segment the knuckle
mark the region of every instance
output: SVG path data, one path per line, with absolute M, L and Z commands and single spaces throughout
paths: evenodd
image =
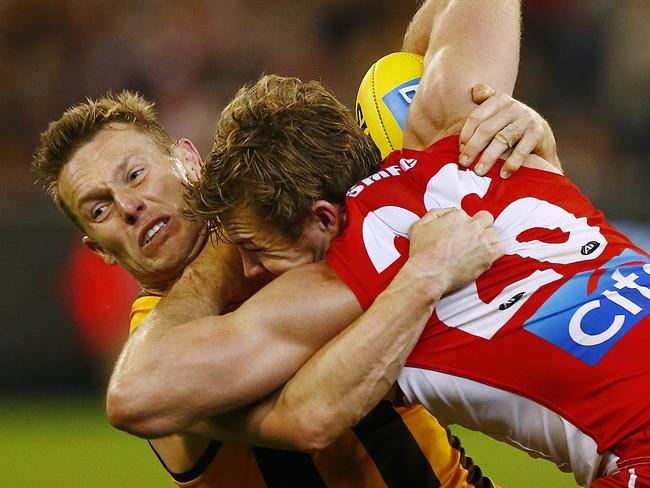
M 521 165 L 526 156 L 528 155 L 529 151 L 522 147 L 523 148 L 516 147 L 511 155 L 506 162 L 506 165 L 515 166 Z
M 487 241 L 487 236 L 486 236 L 484 231 L 484 227 L 480 220 L 480 219 L 473 218 L 471 223 L 472 227 L 472 230 L 480 236 L 481 240 L 483 240 Z
M 505 249 L 502 243 L 498 241 L 493 247 L 495 259 L 497 259 L 505 255 Z
M 482 118 L 478 113 L 477 115 L 477 110 L 474 110 L 468 117 L 466 121 L 466 125 L 476 126 L 477 125 L 481 122 Z
M 522 118 L 523 124 L 525 127 L 529 127 L 535 123 L 536 122 L 537 122 L 535 117 L 530 112 L 527 106 L 524 110 L 525 112 Z
M 508 95 L 503 92 L 499 91 L 497 91 L 494 96 L 497 101 L 502 104 L 504 104 L 508 103 L 511 99 Z
M 481 123 L 477 129 L 477 132 L 486 138 L 491 138 L 501 129 L 500 125 L 488 120 Z

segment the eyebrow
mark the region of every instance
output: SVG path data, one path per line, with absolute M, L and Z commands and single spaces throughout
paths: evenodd
M 77 204 L 79 209 L 89 202 L 100 199 L 105 195 L 106 191 L 103 189 L 94 189 L 80 196 Z M 133 155 L 132 151 L 126 155 L 115 167 L 111 174 L 111 179 L 116 179 L 119 174 L 123 172 Z
M 248 237 L 241 237 L 233 238 L 232 236 L 228 236 L 229 239 L 232 244 L 237 245 L 243 245 L 247 244 L 251 242 L 251 239 Z
M 254 235 L 249 233 L 245 233 L 235 237 L 229 234 L 227 236 L 231 244 L 239 246 L 242 246 L 247 244 L 251 244 L 256 245 L 254 241 Z

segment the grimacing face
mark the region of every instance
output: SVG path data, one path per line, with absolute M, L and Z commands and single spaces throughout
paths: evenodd
M 92 139 L 76 151 L 59 175 L 58 188 L 61 198 L 77 218 L 86 232 L 84 242 L 110 264 L 120 263 L 147 291 L 162 291 L 181 274 L 183 269 L 198 253 L 203 243 L 200 223 L 187 220 L 182 215 L 184 204 L 183 182 L 188 178 L 196 179 L 200 173 L 201 159 L 190 140 L 182 140 L 174 147 L 172 157 L 163 153 L 151 136 L 124 123 L 114 123 L 104 128 Z
M 232 209 L 222 220 L 225 232 L 229 240 L 238 247 L 242 258 L 244 273 L 247 278 L 257 277 L 265 273 L 277 276 L 299 265 L 317 262 L 324 258 L 332 240 L 343 230 L 344 218 L 340 208 L 336 205 L 319 199 L 314 205 L 304 224 L 301 234 L 295 239 L 285 234 L 271 224 L 259 218 L 250 207 Z

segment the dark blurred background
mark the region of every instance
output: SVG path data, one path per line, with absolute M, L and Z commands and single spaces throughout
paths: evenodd
M 29 162 L 40 132 L 69 105 L 109 90 L 135 89 L 156 102 L 161 119 L 174 137 L 190 137 L 204 155 L 209 150 L 212 127 L 221 109 L 240 85 L 266 72 L 323 80 L 351 107 L 359 82 L 368 67 L 381 55 L 399 49 L 407 23 L 416 10 L 416 1 L 342 0 L 280 1 L 256 0 L 227 1 L 189 0 L 180 1 L 0 0 L 0 145 L 3 155 L 0 182 L 0 236 L 2 244 L 0 290 L 0 395 L 46 392 L 101 391 L 105 373 L 127 332 L 129 304 L 138 291 L 134 283 L 116 267 L 107 267 L 80 246 L 80 237 L 36 186 L 29 172 Z M 565 170 L 593 202 L 645 247 L 650 249 L 650 207 L 647 202 L 650 113 L 650 0 L 592 0 L 588 1 L 528 0 L 525 4 L 523 44 L 517 96 L 546 116 L 554 129 Z

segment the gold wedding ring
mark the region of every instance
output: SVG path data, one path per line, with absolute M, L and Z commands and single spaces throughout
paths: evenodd
M 523 135 L 520 128 L 515 124 L 511 123 L 495 135 L 495 140 L 496 140 L 508 146 L 508 148 L 512 148 L 519 141 Z

